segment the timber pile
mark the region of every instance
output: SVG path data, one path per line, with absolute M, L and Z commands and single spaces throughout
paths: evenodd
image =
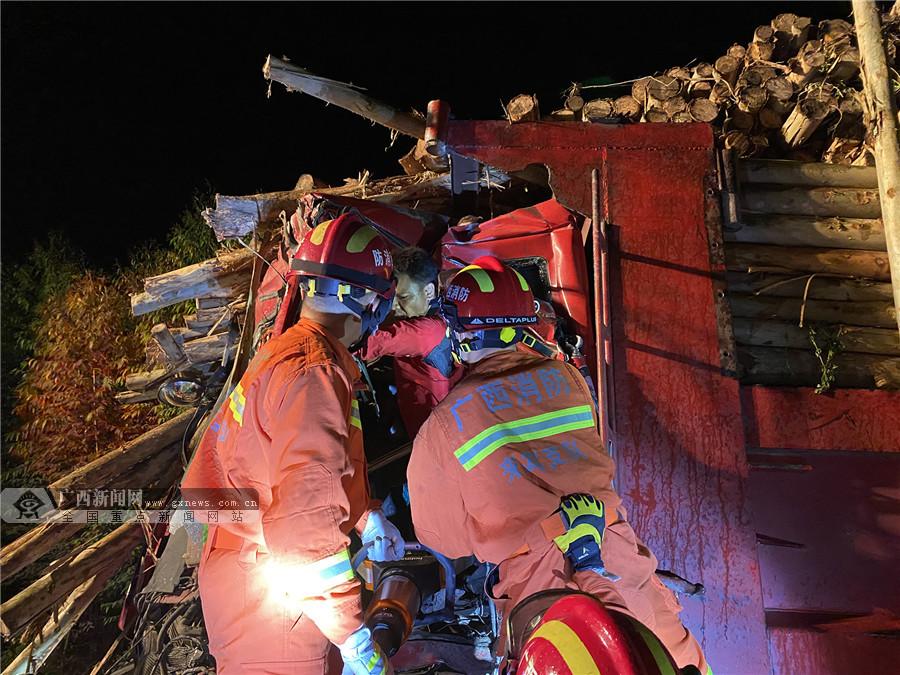
M 753 159 L 736 162 L 737 209 L 723 222 L 729 298 L 732 310 L 734 332 L 745 382 L 758 384 L 830 387 L 900 388 L 900 345 L 875 168 Z
M 810 18 L 788 13 L 777 15 L 770 24 L 757 27 L 747 44 L 735 44 L 717 58 L 686 67 L 678 66 L 632 82 L 630 91 L 619 96 L 586 100 L 593 87 L 573 86 L 566 95 L 563 109 L 551 112 L 549 118 L 559 121 L 623 122 L 707 122 L 715 125 L 721 144 L 741 157 L 777 158 L 863 166 L 873 165 L 872 123 L 865 104 L 860 77 L 860 56 L 853 24 L 840 19 L 822 21 L 815 25 Z M 520 94 L 506 105 L 507 118 L 512 122 L 541 120 L 536 98 Z M 894 67 L 900 39 L 900 12 L 883 14 L 884 39 L 890 67 Z

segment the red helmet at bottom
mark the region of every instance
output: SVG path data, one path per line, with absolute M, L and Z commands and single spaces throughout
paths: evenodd
M 514 654 L 514 675 L 678 675 L 680 671 L 673 659 L 657 637 L 639 622 L 619 612 L 605 608 L 599 600 L 585 593 L 565 592 L 555 594 L 556 599 L 543 614 L 527 638 L 517 658 Z M 520 608 L 530 602 L 530 598 L 521 603 Z

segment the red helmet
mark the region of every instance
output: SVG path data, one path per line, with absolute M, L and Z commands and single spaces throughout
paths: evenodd
M 393 265 L 390 247 L 387 241 L 377 230 L 353 213 L 348 213 L 331 220 L 322 222 L 306 234 L 291 262 L 291 274 L 299 276 L 306 294 L 333 296 L 362 319 L 363 338 L 374 332 L 390 311 L 394 294 Z M 364 306 L 358 300 L 372 290 L 379 296 L 374 303 Z
M 675 662 L 657 637 L 639 622 L 617 611 L 606 609 L 599 600 L 587 594 L 576 592 L 556 592 L 545 597 L 549 600 L 557 597 L 539 619 L 518 656 L 513 654 L 515 675 L 587 675 L 594 673 L 625 675 L 676 675 L 680 672 Z M 523 601 L 514 612 L 534 598 L 533 606 L 540 607 L 543 594 L 537 594 Z
M 527 283 L 521 274 L 494 257 L 486 256 L 459 270 L 450 280 L 441 297 L 441 311 L 451 331 L 456 333 L 471 332 L 475 334 L 475 338 L 461 342 L 451 333 L 454 353 L 473 351 L 490 347 L 507 347 L 523 339 L 521 327 L 537 323 L 536 302 Z

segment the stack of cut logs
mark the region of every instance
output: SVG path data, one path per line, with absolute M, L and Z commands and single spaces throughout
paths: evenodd
M 240 248 L 233 250 L 222 250 L 216 258 L 144 280 L 144 292 L 132 296 L 132 311 L 137 316 L 190 300 L 194 303 L 195 311 L 183 317 L 183 326 L 170 327 L 161 322 L 152 328 L 148 354 L 160 368 L 132 374 L 126 377 L 126 391 L 116 396 L 122 404 L 155 401 L 159 387 L 171 374 L 188 370 L 202 378 L 210 376 L 222 361 L 226 348 L 231 356 L 238 342 L 229 334 L 232 323 L 242 324 L 249 286 L 252 251 Z
M 770 25 L 758 26 L 748 45 L 735 44 L 714 61 L 670 68 L 663 73 L 639 79 L 632 84 L 630 93 L 614 98 L 585 99 L 592 88 L 574 86 L 567 95 L 564 108 L 550 113 L 550 119 L 601 122 L 714 122 L 723 145 L 741 157 L 776 158 L 870 166 L 873 162 L 859 74 L 860 58 L 853 25 L 845 20 L 825 20 L 815 26 L 809 18 L 788 13 L 777 15 Z M 539 120 L 541 116 L 534 96 L 519 95 L 506 106 L 507 117 L 511 122 Z M 883 15 L 884 33 L 889 65 L 893 66 L 900 41 L 900 13 L 895 11 Z
M 744 382 L 775 385 L 900 388 L 900 342 L 875 168 L 751 159 L 736 162 L 737 208 L 723 218 L 728 289 L 739 360 L 744 369 Z

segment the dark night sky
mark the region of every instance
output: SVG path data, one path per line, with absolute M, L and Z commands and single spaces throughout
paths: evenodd
M 267 54 L 283 55 L 318 74 L 366 86 L 371 94 L 399 107 L 423 109 L 430 98 L 448 100 L 457 117 L 499 118 L 501 101 L 521 92 L 536 92 L 546 111 L 559 106 L 560 94 L 571 82 L 606 75 L 621 81 L 696 59 L 713 60 L 735 41 L 747 43 L 755 27 L 788 10 L 818 19 L 849 16 L 850 2 L 812 3 L 442 3 L 126 4 L 26 4 L 5 2 L 2 10 L 2 260 L 15 261 L 51 229 L 63 229 L 93 264 L 109 264 L 142 240 L 163 237 L 196 188 L 208 180 L 217 192 L 236 194 L 292 188 L 300 173 L 309 172 L 335 183 L 368 167 L 377 177 L 401 173 L 396 161 L 411 145 L 403 138 L 387 153 L 388 132 L 344 111 L 275 85 L 269 100 L 260 69 Z

